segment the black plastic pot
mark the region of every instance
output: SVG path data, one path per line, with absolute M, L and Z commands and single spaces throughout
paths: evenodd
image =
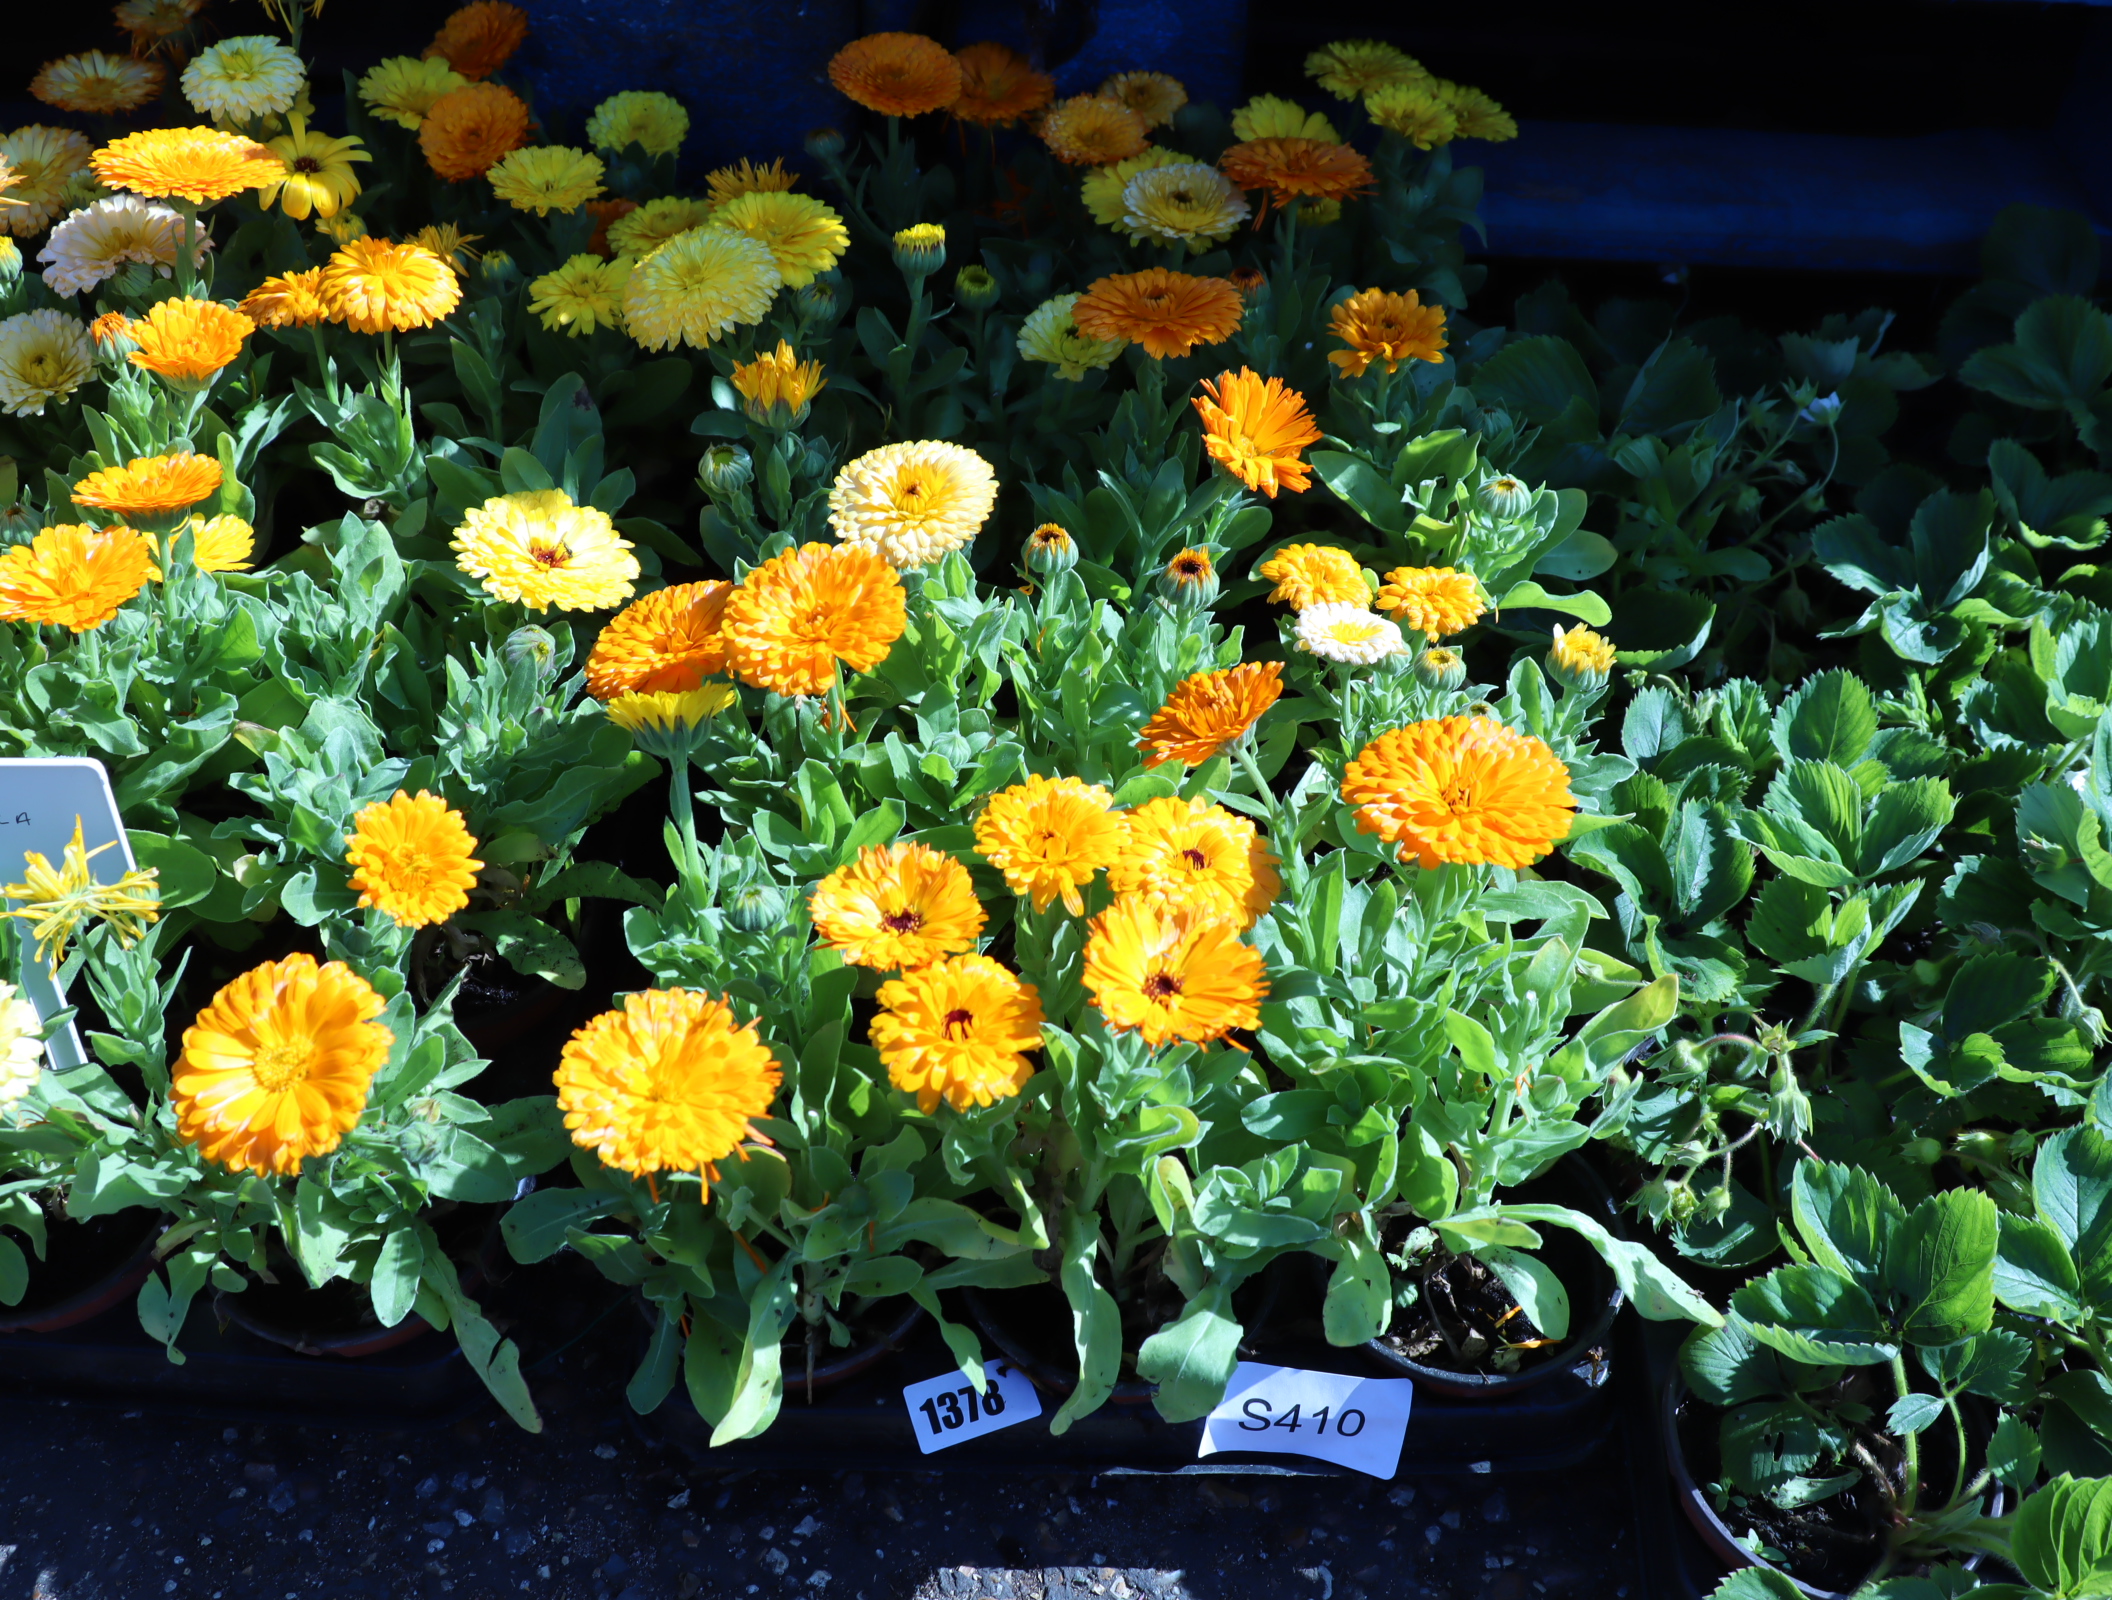
M 1736 1536 L 1717 1511 L 1690 1468 L 1680 1430 L 1681 1406 L 1692 1397 L 1676 1367 L 1661 1387 L 1658 1414 L 1658 1429 L 1676 1503 L 1704 1546 L 1728 1572 L 1755 1566 L 1781 1574 L 1812 1600 L 1847 1600 L 1866 1583 L 1869 1573 L 1846 1589 L 1832 1590 L 1806 1583 L 1789 1571 L 1758 1558 L 1737 1542 Z M 1983 1502 L 1987 1516 L 2000 1516 L 2012 1508 L 2010 1491 L 1998 1485 Z M 1978 1570 L 1984 1557 L 1974 1553 L 1961 1562 L 1967 1570 Z M 1873 1574 L 1884 1553 L 1881 1546 L 1871 1551 L 1870 1570 Z M 1982 1421 L 1982 1436 L 1992 1431 L 1992 1423 L 1968 1413 L 1968 1419 Z
M 871 1308 L 874 1313 L 890 1313 L 879 1318 L 879 1326 L 870 1330 L 869 1336 L 840 1351 L 827 1347 L 831 1359 L 816 1361 L 810 1373 L 803 1360 L 789 1361 L 783 1382 L 786 1392 L 810 1396 L 853 1380 L 899 1352 L 927 1317 L 923 1307 L 905 1297 L 895 1306 L 884 1302 Z
M 1513 1374 L 1470 1372 L 1432 1366 L 1404 1356 L 1376 1338 L 1364 1346 L 1373 1360 L 1390 1372 L 1413 1379 L 1421 1389 L 1464 1399 L 1512 1399 L 1557 1378 L 1569 1377 L 1594 1390 L 1603 1386 L 1609 1377 L 1611 1356 L 1610 1332 L 1626 1297 L 1608 1265 L 1588 1244 L 1576 1239 L 1572 1259 L 1589 1280 L 1582 1293 L 1569 1281 L 1573 1311 L 1571 1338 L 1551 1357 Z M 1573 1152 L 1548 1172 L 1506 1198 L 1568 1205 L 1617 1233 L 1621 1231 L 1618 1207 L 1606 1184 L 1589 1164 Z M 1560 1228 L 1544 1226 L 1541 1230 L 1550 1243 L 1569 1235 Z
M 128 1211 L 78 1222 L 62 1219 L 49 1223 L 45 1258 L 40 1262 L 32 1256 L 30 1282 L 21 1304 L 0 1307 L 0 1333 L 50 1333 L 74 1327 L 132 1298 L 153 1267 L 153 1250 L 167 1222 L 159 1213 Z

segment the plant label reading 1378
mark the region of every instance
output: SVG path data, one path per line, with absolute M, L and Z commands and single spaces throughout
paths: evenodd
M 1030 1380 L 1007 1363 L 994 1361 L 985 1366 L 986 1388 L 979 1391 L 964 1373 L 958 1371 L 906 1386 L 902 1392 L 921 1451 L 927 1454 L 1041 1416 L 1041 1401 Z
M 1199 1457 L 1227 1451 L 1299 1454 L 1324 1460 L 1379 1478 L 1391 1479 L 1398 1466 L 1412 1401 L 1413 1383 L 1405 1379 L 1379 1379 L 1242 1362 L 1236 1367 L 1223 1400 L 1206 1420 Z

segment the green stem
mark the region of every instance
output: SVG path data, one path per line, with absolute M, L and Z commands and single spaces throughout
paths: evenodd
M 1969 1447 L 1967 1435 L 1960 1408 L 1955 1395 L 1946 1395 L 1946 1405 L 1956 1430 L 1958 1457 L 1953 1487 L 1948 1505 L 1955 1506 L 1959 1504 L 1965 1492 L 1965 1487 Z
M 702 856 L 696 835 L 694 797 L 688 777 L 689 760 L 686 752 L 670 761 L 670 807 L 682 845 L 683 858 L 676 863 L 677 874 L 692 902 L 694 909 L 701 911 L 708 903 L 709 893 L 701 878 Z
M 197 203 L 178 196 L 171 196 L 171 203 L 183 218 L 183 237 L 177 254 L 176 269 L 179 292 L 185 298 L 191 298 L 195 281 L 195 253 L 197 237 Z
M 1918 1435 L 1908 1434 L 1903 1441 L 1906 1475 L 1900 1502 L 1903 1513 L 1911 1518 L 1918 1502 L 1920 1471 Z M 1912 1392 L 1903 1355 L 1895 1355 L 1890 1364 L 1898 1399 L 1903 1399 Z

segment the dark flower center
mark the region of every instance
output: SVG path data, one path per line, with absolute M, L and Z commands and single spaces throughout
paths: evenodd
M 313 157 L 304 155 L 296 158 L 293 163 L 294 170 L 305 173 L 313 173 L 321 170 L 321 164 Z
M 1162 1001 L 1179 996 L 1182 991 L 1181 980 L 1177 975 L 1164 971 L 1153 973 L 1147 977 L 1142 986 L 1142 992 L 1150 999 Z
M 912 908 L 884 914 L 880 919 L 882 927 L 891 932 L 898 934 L 914 932 L 921 929 L 925 920 L 922 913 Z
M 955 1029 L 960 1028 L 959 1038 L 966 1038 L 972 1028 L 974 1021 L 973 1012 L 963 1008 L 957 1008 L 947 1013 L 942 1023 L 942 1034 L 949 1040 L 956 1038 Z
M 1200 849 L 1191 847 L 1180 852 L 1182 859 L 1194 869 L 1200 871 L 1207 869 L 1209 864 L 1207 858 Z

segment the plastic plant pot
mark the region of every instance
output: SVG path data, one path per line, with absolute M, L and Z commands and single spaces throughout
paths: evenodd
M 841 1350 L 825 1345 L 826 1359 L 817 1359 L 810 1373 L 796 1346 L 785 1351 L 785 1392 L 809 1397 L 857 1378 L 896 1354 L 908 1343 L 926 1317 L 924 1308 L 905 1297 L 899 1303 L 882 1301 L 867 1308 L 871 1320 L 849 1347 Z
M 154 1248 L 165 1227 L 165 1219 L 157 1213 L 130 1211 L 82 1222 L 60 1221 L 50 1227 L 44 1261 L 32 1260 L 31 1282 L 21 1304 L 0 1307 L 0 1333 L 51 1333 L 81 1324 L 131 1298 L 152 1270 Z

